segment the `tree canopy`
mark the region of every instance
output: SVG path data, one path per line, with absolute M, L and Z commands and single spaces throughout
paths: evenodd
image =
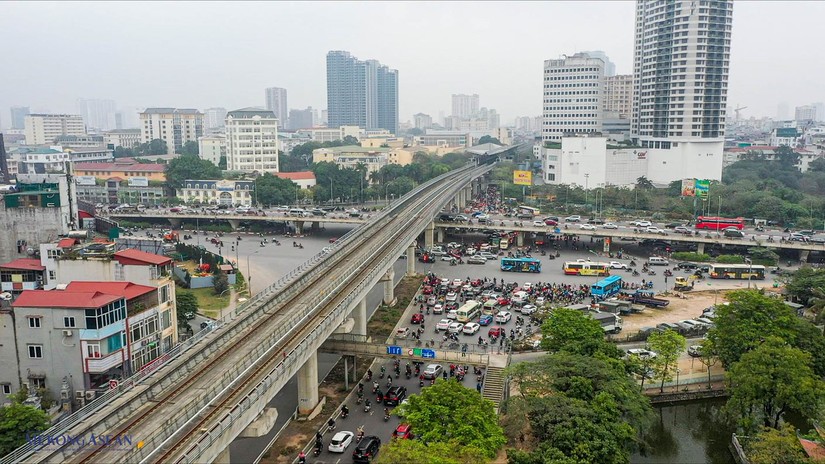
M 655 332 L 650 335 L 648 339 L 648 345 L 652 351 L 656 352 L 657 356 L 652 359 L 652 364 L 656 378 L 660 380 L 660 391 L 663 392 L 665 382 L 670 381 L 678 359 L 681 354 L 685 351 L 686 345 L 685 337 L 670 329 L 660 332 Z
M 26 438 L 27 434 L 39 432 L 48 429 L 50 422 L 45 412 L 40 409 L 14 401 L 6 407 L 0 407 L 0 456 L 4 456 L 26 443 Z
M 421 393 L 409 397 L 408 402 L 396 408 L 395 412 L 404 417 L 420 440 L 426 443 L 448 443 L 454 448 L 474 450 L 487 459 L 493 458 L 506 441 L 492 402 L 483 398 L 477 391 L 466 388 L 453 379 L 437 381 L 433 386 L 423 389 Z
M 485 144 L 487 143 L 491 143 L 499 145 L 504 145 L 499 139 L 488 135 L 483 135 L 485 136 L 480 137 L 477 143 L 479 145 Z
M 746 453 L 750 464 L 813 464 L 813 461 L 808 458 L 800 444 L 799 440 L 793 427 L 789 424 L 784 424 L 781 428 L 777 429 L 764 427 L 747 442 Z
M 169 187 L 177 189 L 183 187 L 183 181 L 188 179 L 207 180 L 221 179 L 222 175 L 221 170 L 210 161 L 202 159 L 195 155 L 181 155 L 171 160 L 166 168 L 166 176 Z
M 276 205 L 295 204 L 297 192 L 299 188 L 295 183 L 288 179 L 283 179 L 270 173 L 266 173 L 257 178 L 255 182 L 255 188 L 257 192 L 257 200 L 259 204 L 266 205 Z
M 142 143 L 137 146 L 134 150 L 134 154 L 138 156 L 155 155 L 163 155 L 167 154 L 167 144 L 165 140 L 159 139 L 154 139 L 147 143 Z
M 187 313 L 197 313 L 198 307 L 198 300 L 194 293 L 191 292 L 178 290 L 176 293 L 176 311 L 178 323 L 180 325 L 185 325 L 187 320 L 184 315 Z
M 199 146 L 197 141 L 186 141 L 183 145 L 180 151 L 181 154 L 186 155 L 199 155 Z
M 399 463 L 412 464 L 483 464 L 490 461 L 472 447 L 460 447 L 448 442 L 424 442 L 420 440 L 392 440 L 389 444 L 383 446 L 375 464 L 395 464 Z
M 568 308 L 555 308 L 542 326 L 542 336 L 541 345 L 543 349 L 551 351 L 565 351 L 585 355 L 592 355 L 597 351 L 604 347 L 605 343 L 604 331 L 599 322 L 581 311 Z

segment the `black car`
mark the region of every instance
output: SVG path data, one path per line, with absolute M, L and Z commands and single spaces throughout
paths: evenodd
M 694 263 L 688 262 L 681 262 L 676 265 L 680 269 L 690 270 L 694 270 L 698 268 L 698 265 Z
M 384 400 L 385 405 L 390 406 L 397 406 L 406 396 L 406 387 L 400 386 L 395 386 L 390 388 L 385 395 Z
M 375 459 L 379 451 L 381 444 L 381 440 L 375 436 L 366 436 L 358 442 L 353 453 L 353 462 L 358 463 L 369 463 Z
M 673 229 L 677 227 L 684 226 L 685 226 L 685 224 L 680 222 L 672 222 L 665 225 L 666 230 L 667 229 Z

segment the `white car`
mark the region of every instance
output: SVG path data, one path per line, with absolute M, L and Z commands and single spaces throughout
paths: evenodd
M 628 356 L 635 355 L 641 358 L 655 358 L 658 354 L 654 352 L 646 349 L 636 348 L 638 349 L 631 349 L 627 350 Z
M 446 295 L 446 301 L 450 302 L 454 302 L 457 300 L 458 296 L 455 292 L 451 292 Z
M 532 314 L 536 311 L 537 307 L 534 305 L 528 304 L 521 307 L 520 312 L 524 315 L 528 315 Z
M 657 234 L 661 235 L 665 235 L 668 233 L 664 230 L 654 226 L 651 226 L 646 228 L 646 232 L 649 233 Z
M 580 224 L 579 227 L 580 229 L 585 230 L 596 230 L 596 229 L 595 225 L 589 224 Z
M 531 282 L 525 282 L 522 287 L 525 291 L 531 289 L 533 285 Z
M 579 215 L 572 215 L 567 217 L 563 220 L 566 222 L 580 222 L 581 220 L 581 216 Z
M 487 251 L 483 251 L 479 253 L 478 252 L 478 256 L 482 257 L 488 260 L 498 260 L 497 255 Z
M 536 298 L 535 303 L 538 307 L 538 305 L 543 305 L 546 301 L 545 297 L 541 297 L 541 296 Z
M 452 322 L 451 320 L 447 319 L 441 319 L 436 325 L 436 332 L 443 330 L 446 331 L 449 327 Z
M 602 225 L 602 228 L 607 229 L 618 229 L 618 225 L 615 224 L 611 222 L 607 222 Z
M 645 220 L 637 220 L 639 221 L 634 221 L 629 224 L 639 227 L 648 227 L 652 226 L 652 222 Z
M 495 316 L 494 318 L 495 322 L 504 323 L 506 323 L 510 321 L 512 317 L 511 313 L 507 311 L 499 311 Z
M 450 310 L 446 313 L 446 317 L 451 320 L 456 320 L 457 318 L 457 310 L 453 309 L 454 310 Z
M 441 256 L 440 260 L 443 261 L 449 262 L 450 261 L 457 260 L 456 258 L 448 254 L 444 254 L 446 255 Z
M 433 313 L 436 314 L 442 314 L 444 309 L 442 304 L 438 303 L 433 306 Z
M 352 442 L 354 437 L 354 433 L 349 431 L 340 431 L 333 436 L 328 447 L 328 452 L 339 453 L 344 453 L 345 451 Z
M 448 327 L 448 329 L 447 329 L 449 333 L 457 334 L 461 332 L 464 328 L 464 324 L 462 323 L 456 322 L 452 322 Z
M 611 261 L 609 264 L 611 269 L 627 269 L 627 265 L 626 264 L 615 261 Z
M 472 335 L 479 332 L 481 326 L 477 323 L 473 322 L 469 322 L 464 325 L 464 326 L 462 330 L 463 333 L 467 335 Z
M 532 225 L 535 227 L 544 227 L 547 225 L 542 221 L 533 221 Z
M 456 287 L 460 287 L 463 285 L 463 281 L 460 279 L 454 279 L 452 282 L 452 286 Z

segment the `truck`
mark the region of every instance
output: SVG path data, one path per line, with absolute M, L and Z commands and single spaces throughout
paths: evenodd
M 674 287 L 674 291 L 691 291 L 694 287 L 694 278 L 681 277 L 676 277 Z
M 661 308 L 669 305 L 669 300 L 658 298 L 655 297 L 655 293 L 652 291 L 638 290 L 631 295 L 631 300 L 635 303 L 642 304 L 651 307 Z
M 607 333 L 618 334 L 622 330 L 623 324 L 622 318 L 619 315 L 607 312 L 595 312 L 590 314 L 595 320 L 599 321 L 603 330 Z

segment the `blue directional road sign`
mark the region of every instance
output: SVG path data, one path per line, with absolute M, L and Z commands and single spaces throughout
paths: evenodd
M 394 355 L 402 355 L 402 347 L 398 346 L 387 346 L 387 354 Z
M 423 358 L 434 359 L 436 358 L 436 353 L 434 350 L 428 349 L 422 349 L 421 351 L 421 355 Z

